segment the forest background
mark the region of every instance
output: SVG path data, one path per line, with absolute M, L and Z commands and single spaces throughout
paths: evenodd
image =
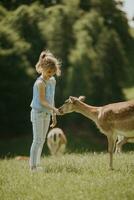
M 102 105 L 134 98 L 134 34 L 134 30 L 129 26 L 126 14 L 122 9 L 123 4 L 122 1 L 108 0 L 36 0 L 19 0 L 3 0 L 0 3 L 0 91 L 1 95 L 0 100 L 0 139 L 0 156 L 11 156 L 17 154 L 29 154 L 30 145 L 32 141 L 32 129 L 30 119 L 30 105 L 32 97 L 32 90 L 33 84 L 38 75 L 35 70 L 35 65 L 42 50 L 47 48 L 54 53 L 62 62 L 62 76 L 56 79 L 57 81 L 55 103 L 58 108 L 70 96 L 78 96 L 82 95 L 86 96 L 85 102 L 92 105 Z M 63 129 L 68 138 L 68 151 L 97 151 L 106 150 L 106 138 L 99 131 L 93 123 L 76 112 L 59 118 L 57 126 Z M 133 149 L 130 145 L 128 148 Z

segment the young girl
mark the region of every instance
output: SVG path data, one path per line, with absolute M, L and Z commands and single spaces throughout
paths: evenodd
M 36 65 L 36 70 L 40 75 L 35 82 L 33 88 L 33 98 L 31 104 L 32 109 L 31 112 L 31 119 L 33 130 L 33 141 L 31 146 L 30 155 L 30 169 L 33 170 L 37 170 L 42 168 L 38 166 L 40 165 L 40 159 L 47 132 L 49 127 L 51 115 L 52 115 L 52 123 L 51 127 L 54 127 L 56 124 L 56 114 L 59 114 L 58 110 L 54 105 L 54 101 L 55 89 L 56 81 L 54 77 L 55 73 L 58 77 L 60 74 L 60 65 L 59 61 L 55 58 L 51 52 L 47 51 L 42 51 L 38 61 Z

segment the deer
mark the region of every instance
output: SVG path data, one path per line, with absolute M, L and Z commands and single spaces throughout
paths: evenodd
M 84 96 L 76 97 L 70 96 L 60 108 L 59 106 L 59 111 L 60 115 L 62 115 L 73 112 L 80 113 L 94 122 L 102 134 L 104 134 L 107 138 L 108 143 L 109 161 L 109 166 L 112 171 L 113 169 L 113 155 L 118 134 L 119 135 L 121 135 L 128 139 L 134 137 L 134 100 L 125 101 L 121 102 L 108 104 L 103 106 L 94 106 L 84 103 L 85 98 Z
M 65 134 L 62 129 L 57 127 L 58 128 L 54 128 L 50 130 L 47 136 L 47 145 L 51 155 L 60 155 L 64 154 L 67 143 L 67 139 Z
M 134 137 L 130 137 L 128 138 L 121 135 L 118 135 L 117 138 L 116 146 L 115 151 L 115 153 L 121 153 L 122 151 L 122 146 L 127 143 L 134 143 Z

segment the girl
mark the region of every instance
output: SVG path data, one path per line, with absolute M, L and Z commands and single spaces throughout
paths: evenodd
M 31 146 L 30 155 L 30 169 L 33 170 L 37 170 L 42 168 L 40 167 L 39 167 L 41 155 L 46 136 L 49 127 L 51 114 L 52 116 L 52 123 L 51 127 L 54 127 L 56 124 L 56 114 L 59 114 L 58 110 L 54 105 L 54 98 L 56 81 L 54 77 L 55 73 L 58 77 L 60 74 L 60 65 L 59 61 L 55 58 L 51 52 L 47 51 L 42 51 L 38 61 L 36 65 L 36 70 L 40 75 L 35 82 L 33 88 L 33 98 L 31 104 L 32 109 L 31 112 L 31 119 L 33 130 L 33 141 Z

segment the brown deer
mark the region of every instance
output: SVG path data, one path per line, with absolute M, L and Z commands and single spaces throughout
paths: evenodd
M 68 100 L 66 100 L 64 104 L 59 108 L 59 111 L 61 115 L 68 113 L 75 112 L 80 113 L 95 122 L 95 123 L 99 129 L 103 134 L 107 136 L 108 142 L 108 150 L 110 157 L 110 164 L 109 162 L 110 169 L 113 169 L 113 153 L 115 145 L 117 138 L 118 135 L 122 135 L 126 137 L 126 138 L 130 138 L 134 137 L 134 100 L 127 101 L 116 103 L 114 103 L 98 107 L 92 106 L 87 104 L 83 102 L 85 98 L 86 97 L 80 96 L 79 98 L 70 96 Z
M 118 137 L 116 144 L 115 154 L 116 153 L 121 153 L 122 151 L 122 146 L 127 143 L 134 143 L 134 137 L 128 137 L 130 138 L 126 137 L 122 136 L 123 135 L 118 135 L 117 139 Z

